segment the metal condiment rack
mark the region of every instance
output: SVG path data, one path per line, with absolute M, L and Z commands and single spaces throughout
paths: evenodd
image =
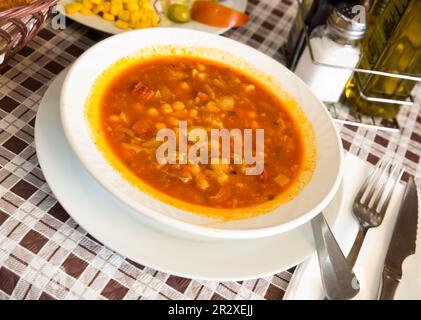
M 363 116 L 358 114 L 354 114 L 349 108 L 344 106 L 339 103 L 329 104 L 325 103 L 329 111 L 336 122 L 341 123 L 349 124 L 362 127 L 373 128 L 387 131 L 400 132 L 400 127 L 396 118 L 392 120 L 388 120 L 381 118 L 377 118 L 369 116 Z M 421 77 L 408 74 L 401 74 L 368 69 L 346 67 L 348 66 L 333 65 L 320 62 L 315 59 L 310 41 L 310 36 L 305 23 L 304 12 L 302 0 L 296 0 L 298 4 L 298 15 L 303 27 L 303 31 L 306 45 L 308 46 L 311 60 L 316 65 L 327 67 L 351 70 L 354 72 L 366 73 L 380 76 L 391 77 L 412 81 L 421 82 Z M 384 98 L 366 96 L 362 91 L 358 77 L 356 77 L 358 90 L 362 98 L 368 101 L 387 103 L 394 104 L 408 105 L 410 106 L 414 104 L 412 97 L 406 100 L 399 100 Z

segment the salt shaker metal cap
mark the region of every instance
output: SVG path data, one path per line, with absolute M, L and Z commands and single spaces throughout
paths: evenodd
M 361 11 L 359 10 L 364 10 L 363 6 L 356 7 L 349 4 L 344 4 L 334 9 L 328 19 L 327 24 L 332 30 L 339 34 L 343 37 L 350 39 L 361 39 L 364 35 L 366 31 L 367 27 L 364 14 L 360 15 Z

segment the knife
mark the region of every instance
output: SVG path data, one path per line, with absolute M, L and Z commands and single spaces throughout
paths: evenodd
M 380 296 L 380 300 L 392 300 L 402 277 L 402 263 L 407 257 L 415 253 L 416 247 L 416 241 L 418 217 L 418 198 L 416 186 L 413 178 L 411 177 L 406 187 L 402 203 L 398 215 L 397 219 L 389 246 L 385 261 L 382 278 L 383 282 L 382 288 Z

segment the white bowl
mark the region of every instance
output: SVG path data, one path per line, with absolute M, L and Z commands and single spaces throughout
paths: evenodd
M 229 238 L 236 239 L 253 238 L 269 236 L 289 230 L 303 224 L 311 219 L 327 206 L 337 191 L 341 181 L 343 157 L 342 144 L 331 117 L 323 104 L 299 78 L 286 68 L 271 58 L 252 48 L 227 38 L 196 31 L 177 29 L 163 29 L 157 28 L 129 32 L 110 37 L 87 50 L 74 64 L 66 77 L 61 94 L 61 119 L 65 134 L 72 148 L 89 173 L 110 192 L 142 214 L 170 227 L 180 231 L 212 238 Z M 106 69 L 119 60 L 143 49 L 162 45 L 212 48 L 224 51 L 239 58 L 272 78 L 297 100 L 314 128 L 316 136 L 317 152 L 317 164 L 313 177 L 306 187 L 292 200 L 280 206 L 272 212 L 249 219 L 225 222 L 215 221 L 168 205 L 146 194 L 126 181 L 109 163 L 95 145 L 88 122 L 85 116 L 85 103 L 93 85 L 97 79 Z

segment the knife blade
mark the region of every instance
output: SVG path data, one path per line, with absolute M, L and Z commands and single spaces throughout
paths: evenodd
M 413 178 L 411 176 L 405 189 L 403 200 L 400 207 L 397 219 L 389 246 L 385 261 L 383 272 L 383 283 L 380 296 L 380 300 L 392 300 L 402 277 L 402 263 L 407 257 L 415 253 L 416 247 L 416 243 L 418 216 L 418 196 L 416 186 Z

